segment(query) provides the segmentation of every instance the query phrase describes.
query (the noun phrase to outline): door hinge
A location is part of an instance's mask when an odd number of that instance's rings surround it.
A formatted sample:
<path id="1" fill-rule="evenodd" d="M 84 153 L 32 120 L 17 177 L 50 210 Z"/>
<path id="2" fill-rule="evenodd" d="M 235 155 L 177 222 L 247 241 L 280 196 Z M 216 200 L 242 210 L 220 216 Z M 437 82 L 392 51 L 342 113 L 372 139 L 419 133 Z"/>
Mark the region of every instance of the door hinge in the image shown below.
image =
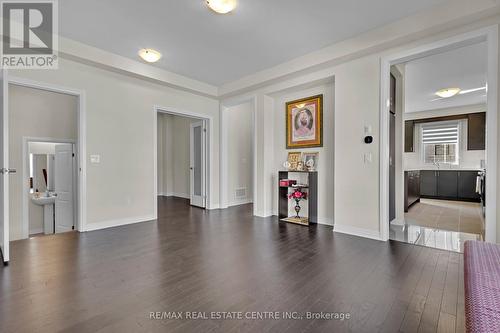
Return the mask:
<path id="1" fill-rule="evenodd" d="M 72 153 L 72 157 L 75 157 L 75 153 Z"/>
<path id="2" fill-rule="evenodd" d="M 204 127 L 203 132 L 207 132 L 207 131 Z"/>

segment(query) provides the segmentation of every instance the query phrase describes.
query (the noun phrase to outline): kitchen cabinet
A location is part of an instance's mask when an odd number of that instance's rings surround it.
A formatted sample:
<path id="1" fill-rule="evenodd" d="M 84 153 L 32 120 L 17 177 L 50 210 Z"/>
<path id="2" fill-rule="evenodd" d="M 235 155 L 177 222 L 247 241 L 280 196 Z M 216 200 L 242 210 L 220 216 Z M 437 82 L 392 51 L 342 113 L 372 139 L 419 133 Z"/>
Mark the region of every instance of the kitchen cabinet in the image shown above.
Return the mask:
<path id="1" fill-rule="evenodd" d="M 415 122 L 411 120 L 407 120 L 406 122 L 405 120 L 405 132 L 404 139 L 405 137 L 404 144 L 404 152 L 414 152 L 414 134 Z"/>
<path id="2" fill-rule="evenodd" d="M 437 197 L 444 199 L 458 199 L 458 171 L 444 171 L 440 170 L 442 171 L 437 171 Z"/>
<path id="3" fill-rule="evenodd" d="M 458 200 L 479 202 L 480 198 L 476 191 L 476 183 L 477 171 L 441 170 L 420 170 L 420 196 L 424 198 L 431 198 L 449 200 Z"/>
<path id="4" fill-rule="evenodd" d="M 467 200 L 479 201 L 480 197 L 476 190 L 476 184 L 478 173 L 477 171 L 458 171 L 458 197 L 462 199 Z"/>
<path id="5" fill-rule="evenodd" d="M 404 212 L 408 212 L 409 207 L 416 203 L 420 201 L 420 171 L 405 171 L 404 178 L 405 182 L 404 205 Z"/>
<path id="6" fill-rule="evenodd" d="M 467 115 L 468 124 L 467 129 L 468 136 L 467 143 L 467 150 L 485 150 L 485 146 L 486 118 L 486 113 L 482 112 L 480 113 L 473 113 Z"/>
<path id="7" fill-rule="evenodd" d="M 421 196 L 432 197 L 436 197 L 437 195 L 437 171 L 429 170 L 421 170 L 420 173 L 420 192 Z"/>

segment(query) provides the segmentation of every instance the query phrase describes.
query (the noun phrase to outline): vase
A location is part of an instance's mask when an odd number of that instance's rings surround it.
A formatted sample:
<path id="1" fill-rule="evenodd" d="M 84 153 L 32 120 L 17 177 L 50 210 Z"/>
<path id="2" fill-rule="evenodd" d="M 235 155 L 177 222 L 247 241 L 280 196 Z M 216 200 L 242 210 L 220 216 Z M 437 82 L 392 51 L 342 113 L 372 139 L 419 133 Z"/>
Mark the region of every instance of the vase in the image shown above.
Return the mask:
<path id="1" fill-rule="evenodd" d="M 296 218 L 300 218 L 299 213 L 301 209 L 300 204 L 299 205 L 300 200 L 298 199 L 294 200 L 296 201 L 295 210 L 296 214 Z"/>

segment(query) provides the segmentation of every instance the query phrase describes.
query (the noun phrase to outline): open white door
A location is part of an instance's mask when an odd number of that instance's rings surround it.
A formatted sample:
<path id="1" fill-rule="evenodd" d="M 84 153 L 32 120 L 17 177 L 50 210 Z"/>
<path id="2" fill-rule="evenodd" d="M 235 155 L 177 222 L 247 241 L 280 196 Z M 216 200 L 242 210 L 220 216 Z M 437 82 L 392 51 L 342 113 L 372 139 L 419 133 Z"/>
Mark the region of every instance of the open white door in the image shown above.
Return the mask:
<path id="1" fill-rule="evenodd" d="M 1 141 L 0 146 L 0 191 L 1 195 L 0 202 L 0 247 L 4 263 L 7 264 L 9 260 L 9 181 L 8 177 L 10 172 L 16 172 L 13 170 L 9 169 L 8 130 L 8 83 L 5 70 L 0 70 L 0 122 L 0 137 Z"/>
<path id="2" fill-rule="evenodd" d="M 74 222 L 74 214 L 73 209 L 74 205 L 73 190 L 73 158 L 73 144 L 59 144 L 55 146 L 55 191 L 57 196 L 55 203 L 55 232 L 57 233 L 69 231 L 73 230 Z"/>
<path id="3" fill-rule="evenodd" d="M 191 205 L 206 208 L 206 188 L 205 184 L 206 174 L 206 146 L 205 141 L 206 131 L 204 121 L 198 121 L 200 122 L 191 123 L 190 132 L 190 201 Z"/>

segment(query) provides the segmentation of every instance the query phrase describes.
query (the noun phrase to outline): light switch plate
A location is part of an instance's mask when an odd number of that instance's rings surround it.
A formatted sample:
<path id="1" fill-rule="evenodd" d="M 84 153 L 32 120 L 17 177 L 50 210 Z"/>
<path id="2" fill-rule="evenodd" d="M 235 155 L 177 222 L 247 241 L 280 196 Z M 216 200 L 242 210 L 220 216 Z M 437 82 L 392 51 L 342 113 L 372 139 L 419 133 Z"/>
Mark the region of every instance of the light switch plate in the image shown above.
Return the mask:
<path id="1" fill-rule="evenodd" d="M 99 164 L 100 162 L 100 155 L 90 155 L 90 162 L 93 164 Z"/>

